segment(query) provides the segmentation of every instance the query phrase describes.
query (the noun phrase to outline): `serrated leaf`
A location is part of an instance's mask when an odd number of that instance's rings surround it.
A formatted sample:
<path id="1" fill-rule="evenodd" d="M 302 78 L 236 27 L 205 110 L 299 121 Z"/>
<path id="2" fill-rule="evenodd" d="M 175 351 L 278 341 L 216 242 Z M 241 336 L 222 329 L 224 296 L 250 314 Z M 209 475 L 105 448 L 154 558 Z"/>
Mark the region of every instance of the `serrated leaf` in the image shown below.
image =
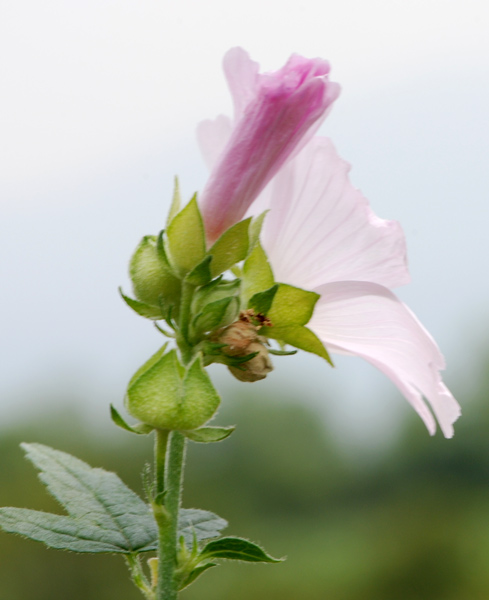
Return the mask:
<path id="1" fill-rule="evenodd" d="M 228 437 L 234 432 L 235 428 L 234 426 L 226 427 L 213 427 L 209 426 L 189 431 L 181 431 L 185 436 L 193 441 L 197 442 L 206 443 L 222 441 Z"/>
<path id="2" fill-rule="evenodd" d="M 204 226 L 195 195 L 192 199 L 172 220 L 167 229 L 167 252 L 168 258 L 173 266 L 180 275 L 184 276 L 203 260 L 206 254 L 206 246 Z"/>
<path id="3" fill-rule="evenodd" d="M 306 325 L 312 316 L 315 305 L 320 297 L 317 293 L 308 291 L 286 284 L 280 283 L 277 291 L 274 297 L 272 306 L 267 316 L 271 320 L 272 324 L 280 327 L 284 327 L 294 325 Z"/>
<path id="4" fill-rule="evenodd" d="M 40 539 L 42 529 L 48 531 L 52 525 L 51 533 L 61 536 L 51 540 L 57 547 L 87 552 L 133 552 L 140 551 L 155 540 L 157 533 L 155 523 L 147 505 L 113 473 L 97 468 L 93 468 L 75 457 L 40 444 L 21 444 L 28 458 L 40 471 L 39 477 L 49 491 L 67 510 L 69 517 L 32 511 L 28 520 L 33 539 L 48 543 L 49 539 Z M 72 538 L 78 536 L 78 532 L 84 538 L 99 547 L 101 543 L 105 548 L 108 544 L 112 549 L 78 549 L 79 541 L 75 544 L 77 548 L 59 545 L 67 535 L 66 543 L 74 543 Z M 8 514 L 10 531 L 14 531 L 14 516 L 26 517 L 15 511 L 23 509 L 2 509 L 2 514 Z M 19 521 L 16 532 L 23 535 L 29 534 Z M 4 527 L 4 521 L 0 518 L 0 525 Z"/>
<path id="5" fill-rule="evenodd" d="M 266 316 L 270 310 L 273 303 L 274 298 L 279 288 L 279 284 L 276 284 L 269 289 L 262 292 L 259 292 L 253 295 L 248 304 L 248 308 L 253 309 L 258 315 L 258 313 Z"/>
<path id="6" fill-rule="evenodd" d="M 239 560 L 249 562 L 262 562 L 275 563 L 280 562 L 284 559 L 277 559 L 267 554 L 261 547 L 256 544 L 244 539 L 235 537 L 226 537 L 208 543 L 201 552 L 202 558 L 220 558 L 234 560 Z"/>
<path id="7" fill-rule="evenodd" d="M 202 286 L 208 284 L 212 279 L 211 269 L 210 267 L 213 257 L 209 255 L 204 258 L 202 262 L 201 262 L 188 273 L 185 280 L 189 283 L 196 286 Z"/>
<path id="8" fill-rule="evenodd" d="M 141 435 L 142 434 L 149 434 L 154 428 L 150 426 L 143 424 L 137 424 L 134 426 L 130 426 L 122 417 L 112 404 L 110 405 L 111 417 L 112 421 L 118 426 L 123 429 L 132 433 Z"/>
<path id="9" fill-rule="evenodd" d="M 163 318 L 163 316 L 159 307 L 156 307 L 131 298 L 127 296 L 123 293 L 121 288 L 119 288 L 119 292 L 122 298 L 129 307 L 133 310 L 139 315 L 146 318 L 153 320 L 159 320 Z"/>
<path id="10" fill-rule="evenodd" d="M 262 334 L 272 339 L 275 339 L 300 349 L 313 353 L 323 358 L 332 366 L 334 366 L 328 352 L 321 341 L 311 330 L 306 327 L 298 325 L 283 327 L 275 327 L 277 326 L 267 327 L 262 329 Z"/>
<path id="11" fill-rule="evenodd" d="M 192 583 L 203 573 L 210 568 L 219 565 L 216 563 L 208 562 L 192 570 L 181 583 L 179 587 L 180 591 L 186 588 Z"/>
<path id="12" fill-rule="evenodd" d="M 174 188 L 170 210 L 168 214 L 167 221 L 167 228 L 175 216 L 179 213 L 181 205 L 181 197 L 178 177 L 175 177 L 174 182 Z"/>
<path id="13" fill-rule="evenodd" d="M 249 230 L 251 223 L 251 217 L 237 223 L 223 233 L 217 241 L 213 245 L 208 252 L 213 258 L 211 266 L 212 277 L 215 277 L 230 268 L 237 263 L 245 259 L 248 253 L 249 247 Z"/>
<path id="14" fill-rule="evenodd" d="M 274 276 L 270 264 L 264 251 L 259 242 L 257 242 L 253 250 L 244 263 L 242 277 L 243 283 L 242 296 L 244 305 L 246 305 L 249 299 L 256 293 L 265 291 L 274 285 Z"/>

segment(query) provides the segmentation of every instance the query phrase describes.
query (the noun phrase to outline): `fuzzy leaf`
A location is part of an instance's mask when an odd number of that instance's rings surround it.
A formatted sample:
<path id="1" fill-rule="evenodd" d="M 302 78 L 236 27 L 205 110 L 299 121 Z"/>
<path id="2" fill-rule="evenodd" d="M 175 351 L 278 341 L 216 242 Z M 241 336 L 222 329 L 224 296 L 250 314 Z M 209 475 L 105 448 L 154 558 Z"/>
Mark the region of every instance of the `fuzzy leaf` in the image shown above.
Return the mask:
<path id="1" fill-rule="evenodd" d="M 187 587 L 192 583 L 203 573 L 210 568 L 219 565 L 213 562 L 208 562 L 193 569 L 185 578 L 181 583 L 178 590 L 182 590 Z"/>
<path id="2" fill-rule="evenodd" d="M 187 274 L 186 281 L 191 284 L 197 286 L 201 286 L 205 285 L 211 281 L 212 277 L 211 270 L 210 266 L 213 259 L 213 257 L 208 254 L 197 266 L 193 268 L 191 272 Z"/>
<path id="3" fill-rule="evenodd" d="M 192 334 L 198 338 L 204 334 L 229 325 L 236 319 L 239 311 L 239 302 L 238 298 L 234 296 L 230 296 L 210 303 L 205 306 L 200 314 L 196 316 L 192 324 Z"/>
<path id="4" fill-rule="evenodd" d="M 286 284 L 280 283 L 277 291 L 274 297 L 272 306 L 268 314 L 269 319 L 271 320 L 273 325 L 283 327 L 293 325 L 306 325 L 312 315 L 316 303 L 321 296 L 317 293 L 308 291 Z"/>
<path id="5" fill-rule="evenodd" d="M 179 536 L 183 536 L 186 544 L 190 548 L 192 547 L 194 536 L 199 542 L 219 536 L 221 531 L 229 525 L 226 520 L 209 511 L 197 509 L 180 509 L 179 516 Z"/>
<path id="6" fill-rule="evenodd" d="M 270 310 L 273 303 L 274 298 L 279 288 L 279 284 L 275 284 L 275 285 L 268 289 L 263 292 L 259 292 L 253 295 L 248 304 L 248 308 L 252 308 L 255 312 L 266 316 Z"/>
<path id="7" fill-rule="evenodd" d="M 234 426 L 226 427 L 203 427 L 189 431 L 181 431 L 185 436 L 193 441 L 205 443 L 222 441 L 228 437 L 234 432 L 235 428 Z"/>
<path id="8" fill-rule="evenodd" d="M 183 276 L 189 272 L 204 259 L 206 252 L 206 248 L 204 226 L 195 195 L 190 202 L 175 216 L 169 225 L 166 233 L 168 245 L 167 247 L 169 260 L 178 273 Z"/>
<path id="9" fill-rule="evenodd" d="M 276 559 L 267 554 L 260 546 L 242 538 L 230 537 L 226 537 L 208 543 L 203 549 L 201 553 L 202 558 L 219 558 L 244 561 L 249 562 L 264 562 L 275 563 L 280 562 L 284 559 Z"/>
<path id="10" fill-rule="evenodd" d="M 330 357 L 326 349 L 323 344 L 315 334 L 309 328 L 299 325 L 290 325 L 292 326 L 281 327 L 275 326 L 263 328 L 260 332 L 267 337 L 280 341 L 295 347 L 315 354 L 325 359 L 332 366 L 334 366 Z"/>
<path id="11" fill-rule="evenodd" d="M 262 228 L 264 220 L 268 212 L 268 209 L 252 220 L 249 229 L 249 239 L 250 237 L 249 246 L 250 244 L 249 250 L 249 254 L 253 250 L 256 244 L 259 240 L 259 238 Z"/>
<path id="12" fill-rule="evenodd" d="M 265 291 L 275 284 L 272 270 L 265 253 L 259 242 L 257 242 L 253 250 L 244 263 L 242 276 L 243 282 L 243 290 L 242 292 L 243 304 L 246 305 L 249 299 L 256 293 Z"/>
<path id="13" fill-rule="evenodd" d="M 176 215 L 180 212 L 181 202 L 181 196 L 179 186 L 179 181 L 177 177 L 175 177 L 174 184 L 174 190 L 170 210 L 168 214 L 167 221 L 167 228 L 171 222 Z"/>
<path id="14" fill-rule="evenodd" d="M 213 245 L 208 252 L 213 258 L 211 266 L 212 277 L 215 277 L 227 270 L 237 263 L 245 259 L 248 253 L 249 247 L 249 232 L 251 221 L 251 217 L 235 224 L 221 235 L 221 236 Z"/>
<path id="15" fill-rule="evenodd" d="M 112 404 L 110 405 L 111 417 L 112 421 L 118 426 L 123 429 L 132 433 L 139 434 L 147 434 L 151 432 L 154 428 L 150 426 L 143 424 L 137 424 L 131 427 L 122 417 Z"/>
<path id="16" fill-rule="evenodd" d="M 163 318 L 160 308 L 155 306 L 149 305 L 138 300 L 133 299 L 127 296 L 123 293 L 121 288 L 119 288 L 119 292 L 121 296 L 127 305 L 138 314 L 143 317 L 153 320 L 159 320 Z"/>

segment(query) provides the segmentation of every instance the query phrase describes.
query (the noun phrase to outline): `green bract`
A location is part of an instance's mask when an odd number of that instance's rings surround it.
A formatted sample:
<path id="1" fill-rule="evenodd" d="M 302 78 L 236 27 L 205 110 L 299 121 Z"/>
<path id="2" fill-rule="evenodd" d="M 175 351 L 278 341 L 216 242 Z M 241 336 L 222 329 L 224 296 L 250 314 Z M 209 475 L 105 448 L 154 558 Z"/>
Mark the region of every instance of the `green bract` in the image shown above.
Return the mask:
<path id="1" fill-rule="evenodd" d="M 204 226 L 195 195 L 190 202 L 172 219 L 168 226 L 166 235 L 168 258 L 171 264 L 179 275 L 183 277 L 195 267 L 204 259 L 206 252 L 206 246 Z"/>
<path id="2" fill-rule="evenodd" d="M 202 365 L 201 357 L 197 356 L 186 369 L 178 360 L 176 351 L 172 350 L 165 354 L 165 345 L 139 369 L 129 383 L 126 398 L 126 408 L 131 415 L 142 422 L 159 429 L 178 430 L 191 430 L 202 426 L 214 415 L 220 403 L 220 399 Z"/>

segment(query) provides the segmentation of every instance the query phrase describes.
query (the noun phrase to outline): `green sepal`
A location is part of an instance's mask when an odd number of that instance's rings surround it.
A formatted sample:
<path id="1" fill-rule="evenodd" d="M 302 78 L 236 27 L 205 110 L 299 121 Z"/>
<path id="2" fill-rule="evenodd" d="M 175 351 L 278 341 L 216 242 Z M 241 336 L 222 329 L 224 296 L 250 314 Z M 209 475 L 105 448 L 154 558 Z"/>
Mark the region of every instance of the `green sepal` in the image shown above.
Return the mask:
<path id="1" fill-rule="evenodd" d="M 196 290 L 194 294 L 191 307 L 192 313 L 196 315 L 200 313 L 206 305 L 224 298 L 234 296 L 238 297 L 240 290 L 241 281 L 238 279 L 230 281 L 223 280 L 221 276 Z"/>
<path id="2" fill-rule="evenodd" d="M 180 281 L 176 278 L 165 256 L 160 253 L 158 237 L 149 235 L 143 237 L 130 260 L 129 272 L 136 298 L 143 303 L 158 307 L 161 301 L 165 304 L 178 304 L 181 291 Z"/>
<path id="3" fill-rule="evenodd" d="M 139 315 L 146 318 L 153 320 L 158 320 L 163 319 L 162 310 L 159 308 L 131 298 L 127 296 L 123 293 L 122 288 L 119 287 L 119 292 L 122 298 L 129 307 L 133 310 Z"/>
<path id="4" fill-rule="evenodd" d="M 203 286 L 207 284 L 212 280 L 211 268 L 211 263 L 214 256 L 208 255 L 196 266 L 189 272 L 185 278 L 187 282 L 195 286 Z"/>
<path id="5" fill-rule="evenodd" d="M 207 253 L 213 256 L 213 260 L 211 266 L 212 277 L 215 277 L 227 270 L 237 263 L 245 259 L 249 251 L 250 244 L 249 231 L 252 219 L 248 218 L 235 224 L 221 235 Z"/>
<path id="6" fill-rule="evenodd" d="M 187 587 L 192 583 L 203 573 L 210 568 L 219 565 L 216 563 L 212 562 L 208 562 L 195 568 L 186 575 L 180 583 L 179 587 L 179 591 L 180 591 Z"/>
<path id="7" fill-rule="evenodd" d="M 249 562 L 260 562 L 275 563 L 282 562 L 284 558 L 278 559 L 269 555 L 258 545 L 245 539 L 234 537 L 225 537 L 208 543 L 201 551 L 200 557 L 213 559 L 218 558 L 233 560 L 239 560 Z"/>
<path id="8" fill-rule="evenodd" d="M 148 425 L 142 424 L 138 424 L 131 426 L 126 422 L 112 404 L 110 404 L 111 418 L 114 423 L 121 428 L 132 433 L 142 435 L 148 434 L 154 430 L 154 428 Z"/>
<path id="9" fill-rule="evenodd" d="M 329 354 L 321 341 L 311 330 L 304 326 L 298 325 L 292 325 L 283 327 L 275 326 L 263 328 L 262 333 L 268 337 L 295 347 L 315 354 L 323 358 L 332 366 L 334 366 Z"/>
<path id="10" fill-rule="evenodd" d="M 279 288 L 279 284 L 276 284 L 269 289 L 262 292 L 258 292 L 252 296 L 248 303 L 248 307 L 254 310 L 258 315 L 258 313 L 266 316 L 270 310 L 275 296 Z"/>
<path id="11" fill-rule="evenodd" d="M 193 441 L 203 443 L 219 442 L 227 438 L 234 432 L 235 428 L 234 426 L 224 427 L 212 427 L 203 427 L 189 431 L 181 431 L 185 436 Z"/>
<path id="12" fill-rule="evenodd" d="M 243 282 L 242 295 L 243 304 L 246 305 L 251 297 L 258 292 L 262 292 L 272 287 L 275 282 L 271 266 L 261 244 L 257 242 L 252 252 L 245 261 L 243 266 L 242 277 Z"/>
<path id="13" fill-rule="evenodd" d="M 320 297 L 317 293 L 308 291 L 286 284 L 280 283 L 277 291 L 274 297 L 272 306 L 267 316 L 275 326 L 283 327 L 295 325 L 306 325 L 312 316 L 315 305 Z"/>
<path id="14" fill-rule="evenodd" d="M 286 351 L 284 350 L 277 350 L 270 348 L 268 350 L 269 354 L 275 355 L 278 356 L 289 356 L 297 354 L 297 350 Z"/>
<path id="15" fill-rule="evenodd" d="M 237 317 L 239 313 L 239 299 L 235 296 L 230 296 L 207 304 L 199 314 L 193 319 L 191 327 L 191 338 L 198 340 L 205 334 L 216 330 L 231 324 Z"/>
<path id="16" fill-rule="evenodd" d="M 174 189 L 173 193 L 171 206 L 167 217 L 167 221 L 166 226 L 168 227 L 175 216 L 180 212 L 181 204 L 181 197 L 178 177 L 175 177 L 174 182 Z"/>
<path id="17" fill-rule="evenodd" d="M 265 218 L 268 212 L 268 209 L 262 213 L 252 220 L 249 230 L 249 249 L 248 253 L 250 254 L 259 240 L 259 238 Z"/>
<path id="18" fill-rule="evenodd" d="M 202 217 L 197 202 L 197 198 L 195 194 L 190 202 L 173 218 L 167 229 L 166 234 L 167 245 L 166 248 L 169 261 L 179 275 L 183 277 L 201 262 L 204 258 L 206 254 L 206 249 L 205 232 Z"/>
<path id="19" fill-rule="evenodd" d="M 144 365 L 138 370 L 129 383 L 126 398 L 126 408 L 132 416 L 144 423 L 160 429 L 177 430 L 191 430 L 202 426 L 214 415 L 220 403 L 220 399 L 202 365 L 202 358 L 199 354 L 187 368 L 180 364 L 175 349 L 164 355 L 161 349 Z"/>

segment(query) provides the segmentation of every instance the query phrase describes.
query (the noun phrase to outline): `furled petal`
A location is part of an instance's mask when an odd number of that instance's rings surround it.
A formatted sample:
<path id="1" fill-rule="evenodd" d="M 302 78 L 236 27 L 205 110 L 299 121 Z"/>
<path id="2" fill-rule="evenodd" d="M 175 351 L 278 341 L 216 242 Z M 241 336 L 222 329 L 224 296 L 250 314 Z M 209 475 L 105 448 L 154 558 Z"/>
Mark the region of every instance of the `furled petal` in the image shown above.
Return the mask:
<path id="1" fill-rule="evenodd" d="M 351 280 L 376 282 L 389 288 L 409 283 L 404 235 L 398 222 L 380 219 L 374 214 L 360 191 L 354 188 L 348 178 L 349 165 L 338 156 L 332 143 L 328 138 L 315 137 L 296 157 L 285 165 L 264 192 L 250 208 L 247 214 L 258 214 L 267 208 L 271 209 L 265 220 L 262 241 L 271 263 L 277 280 L 310 290 L 326 282 Z"/>
<path id="2" fill-rule="evenodd" d="M 221 115 L 214 120 L 206 120 L 201 122 L 197 127 L 197 138 L 199 146 L 207 166 L 211 170 L 217 162 L 230 137 L 232 130 L 231 118 Z"/>
<path id="3" fill-rule="evenodd" d="M 258 74 L 255 65 L 242 50 L 232 49 L 225 58 L 226 71 L 234 97 L 236 118 L 233 129 L 225 147 L 221 152 L 215 139 L 223 140 L 223 136 L 215 135 L 212 124 L 201 128 L 199 137 L 205 146 L 209 131 L 213 131 L 214 141 L 210 143 L 212 158 L 219 157 L 200 199 L 201 208 L 209 241 L 213 241 L 225 230 L 243 217 L 248 207 L 287 160 L 302 147 L 319 125 L 339 92 L 338 86 L 328 81 L 329 64 L 320 59 L 307 59 L 293 55 L 283 68 L 273 73 Z"/>
<path id="4" fill-rule="evenodd" d="M 439 371 L 444 368 L 444 360 L 434 340 L 409 309 L 388 290 L 377 284 L 347 281 L 322 285 L 314 290 L 321 295 L 312 318 L 308 325 L 320 338 L 328 349 L 365 358 L 392 380 L 422 418 L 431 434 L 436 430 L 435 422 L 423 399 L 427 399 L 446 438 L 453 437 L 453 422 L 460 416 L 460 407 L 441 380 Z"/>

